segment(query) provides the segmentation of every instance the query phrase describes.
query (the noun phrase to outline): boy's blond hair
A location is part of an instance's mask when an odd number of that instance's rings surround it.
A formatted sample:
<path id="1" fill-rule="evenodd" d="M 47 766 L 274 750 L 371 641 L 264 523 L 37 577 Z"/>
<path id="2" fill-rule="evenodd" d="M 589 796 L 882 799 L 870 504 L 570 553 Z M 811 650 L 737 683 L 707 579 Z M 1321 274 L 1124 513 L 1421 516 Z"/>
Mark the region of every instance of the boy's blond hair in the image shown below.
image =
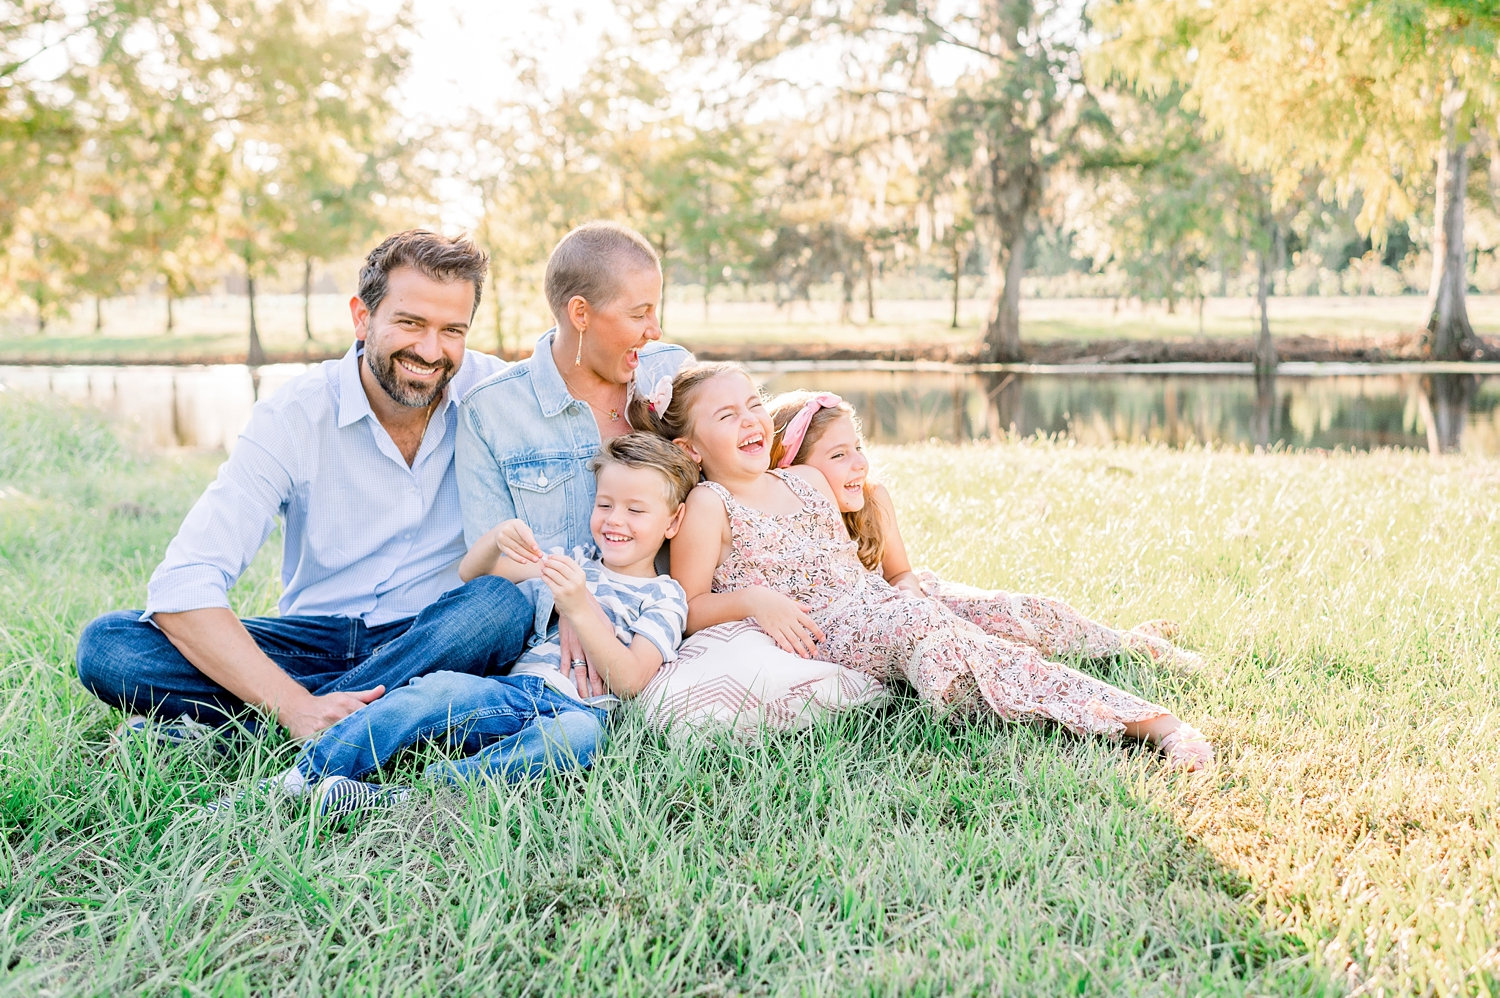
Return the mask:
<path id="1" fill-rule="evenodd" d="M 667 489 L 668 504 L 674 510 L 684 502 L 701 475 L 699 467 L 684 450 L 658 435 L 646 432 L 633 432 L 606 440 L 589 464 L 590 470 L 597 474 L 605 465 L 614 464 L 632 468 L 654 470 L 661 474 Z"/>

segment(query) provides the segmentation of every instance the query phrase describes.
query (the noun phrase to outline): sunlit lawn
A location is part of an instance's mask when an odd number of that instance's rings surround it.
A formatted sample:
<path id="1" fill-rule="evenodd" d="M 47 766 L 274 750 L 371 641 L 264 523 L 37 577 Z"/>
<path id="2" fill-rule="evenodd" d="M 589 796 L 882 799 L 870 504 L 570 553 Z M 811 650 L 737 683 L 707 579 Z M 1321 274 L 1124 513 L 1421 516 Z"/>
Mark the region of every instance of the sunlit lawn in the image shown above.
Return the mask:
<path id="1" fill-rule="evenodd" d="M 1116 994 L 1493 993 L 1500 985 L 1500 748 L 1500 558 L 1500 462 L 1410 454 L 1288 455 L 1020 443 L 876 449 L 920 561 L 967 582 L 1055 594 L 1112 622 L 1171 616 L 1212 665 L 1186 681 L 1118 662 L 1108 674 L 1193 718 L 1221 744 L 1219 771 L 1199 778 L 1165 773 L 1151 753 L 1025 725 L 937 726 L 908 701 L 807 733 L 742 745 L 705 735 L 663 743 L 627 721 L 593 773 L 511 789 L 432 793 L 353 830 L 326 827 L 297 805 L 258 803 L 225 820 L 199 818 L 191 805 L 284 766 L 290 746 L 264 743 L 236 756 L 110 748 L 115 717 L 82 692 L 71 670 L 76 631 L 102 609 L 140 604 L 146 577 L 216 458 L 135 456 L 87 414 L 0 398 L 0 962 L 6 993 L 269 992 Z M 264 556 L 238 591 L 242 612 L 275 604 L 275 556 Z"/>
<path id="2" fill-rule="evenodd" d="M 866 348 L 890 348 L 937 343 L 964 347 L 980 341 L 988 302 L 968 299 L 961 304 L 959 328 L 951 328 L 951 304 L 945 301 L 879 300 L 874 321 L 867 319 L 863 302 L 856 303 L 851 322 L 840 322 L 838 304 L 823 299 L 777 306 L 769 302 L 715 301 L 707 312 L 692 298 L 672 299 L 670 289 L 664 324 L 668 337 L 698 347 L 822 344 Z M 92 307 L 81 307 L 68 319 L 53 323 L 44 337 L 15 317 L 0 326 L 0 364 L 31 360 L 75 361 L 232 360 L 244 358 L 248 337 L 248 309 L 244 298 L 219 295 L 188 299 L 177 305 L 177 333 L 165 334 L 165 303 L 149 296 L 105 302 L 105 331 L 94 333 Z M 1161 306 L 1093 299 L 1042 299 L 1023 302 L 1024 341 L 1124 339 L 1156 340 L 1199 337 L 1197 310 L 1186 304 L 1170 315 Z M 1277 336 L 1378 337 L 1415 330 L 1426 321 L 1424 301 L 1420 296 L 1388 297 L 1277 298 L 1271 302 L 1273 331 Z M 345 349 L 352 336 L 346 295 L 314 294 L 310 313 L 314 337 L 309 343 L 304 332 L 302 298 L 297 295 L 265 295 L 258 299 L 257 323 L 265 350 L 282 359 L 335 355 Z M 1225 298 L 1206 302 L 1201 335 L 1208 338 L 1253 337 L 1257 327 L 1251 299 Z M 509 324 L 503 345 L 508 352 L 525 354 L 550 321 L 533 303 L 507 302 Z M 1500 295 L 1469 297 L 1470 320 L 1483 335 L 1500 335 Z M 487 301 L 477 316 L 469 344 L 488 352 L 498 348 L 493 315 Z"/>

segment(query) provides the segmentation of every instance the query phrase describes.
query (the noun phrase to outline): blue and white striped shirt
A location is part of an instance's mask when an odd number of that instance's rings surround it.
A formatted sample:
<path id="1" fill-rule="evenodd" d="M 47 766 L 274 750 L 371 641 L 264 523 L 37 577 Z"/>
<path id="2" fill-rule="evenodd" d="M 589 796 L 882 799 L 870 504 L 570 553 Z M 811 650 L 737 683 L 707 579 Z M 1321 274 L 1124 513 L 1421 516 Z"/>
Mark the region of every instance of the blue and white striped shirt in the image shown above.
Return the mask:
<path id="1" fill-rule="evenodd" d="M 622 575 L 604 566 L 592 551 L 577 547 L 571 555 L 583 569 L 586 585 L 614 626 L 615 637 L 628 648 L 636 636 L 645 637 L 662 653 L 663 664 L 675 660 L 677 648 L 683 637 L 687 613 L 687 602 L 684 590 L 675 580 L 665 575 L 648 578 Z M 560 693 L 578 700 L 576 685 L 560 670 L 561 658 L 557 627 L 551 618 L 553 607 L 551 594 L 544 584 L 535 584 L 537 597 L 535 643 L 522 654 L 511 670 L 510 675 L 533 675 L 541 678 Z M 607 694 L 587 701 L 597 707 L 611 708 L 620 702 L 617 697 Z"/>
<path id="2" fill-rule="evenodd" d="M 411 467 L 374 414 L 360 381 L 358 343 L 340 360 L 326 361 L 257 404 L 229 459 L 186 517 L 149 582 L 145 614 L 229 606 L 228 593 L 269 536 L 279 515 L 285 523 L 280 614 L 349 617 L 376 626 L 415 615 L 460 582 L 456 567 L 465 550 L 454 461 L 458 400 L 472 387 L 505 367 L 499 359 L 469 350 L 447 389 L 446 399 L 431 420 Z"/>

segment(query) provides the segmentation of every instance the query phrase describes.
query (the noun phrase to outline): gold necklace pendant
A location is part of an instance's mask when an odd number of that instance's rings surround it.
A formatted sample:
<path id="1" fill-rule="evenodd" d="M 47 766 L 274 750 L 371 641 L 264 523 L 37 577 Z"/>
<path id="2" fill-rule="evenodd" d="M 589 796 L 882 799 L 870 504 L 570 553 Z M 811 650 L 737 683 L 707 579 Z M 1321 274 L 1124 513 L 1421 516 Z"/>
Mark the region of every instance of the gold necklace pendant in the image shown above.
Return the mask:
<path id="1" fill-rule="evenodd" d="M 584 403 L 592 412 L 602 407 L 597 406 L 572 387 L 566 375 L 559 371 L 566 388 L 574 398 Z M 619 421 L 623 409 L 611 407 L 605 410 L 610 421 Z"/>

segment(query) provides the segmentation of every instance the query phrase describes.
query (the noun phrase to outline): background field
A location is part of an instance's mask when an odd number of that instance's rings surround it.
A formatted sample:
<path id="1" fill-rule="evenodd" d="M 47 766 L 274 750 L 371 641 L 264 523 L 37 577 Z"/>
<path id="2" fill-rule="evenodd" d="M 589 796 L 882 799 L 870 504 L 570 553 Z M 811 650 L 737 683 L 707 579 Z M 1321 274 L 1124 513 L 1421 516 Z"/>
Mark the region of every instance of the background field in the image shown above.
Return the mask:
<path id="1" fill-rule="evenodd" d="M 14 993 L 246 992 L 991 993 L 1291 994 L 1493 992 L 1500 988 L 1499 723 L 1500 461 L 1397 453 L 1296 455 L 1021 443 L 876 449 L 875 461 L 902 508 L 910 547 L 940 573 L 975 583 L 1055 594 L 1108 621 L 1174 616 L 1211 667 L 1185 681 L 1120 662 L 1107 673 L 1193 719 L 1221 744 L 1220 769 L 1197 779 L 1164 772 L 1151 752 L 1024 725 L 936 726 L 908 701 L 808 733 L 741 744 L 702 734 L 664 743 L 625 721 L 603 763 L 590 774 L 508 789 L 434 793 L 355 830 L 325 827 L 296 805 L 257 805 L 223 820 L 199 818 L 192 805 L 284 766 L 291 747 L 267 742 L 242 753 L 121 751 L 107 741 L 116 718 L 81 691 L 70 665 L 77 630 L 98 611 L 140 603 L 146 578 L 185 508 L 213 472 L 213 455 L 140 456 L 85 412 L 0 398 L 0 992 Z M 235 592 L 243 613 L 273 607 L 277 558 L 268 549 Z"/>
<path id="2" fill-rule="evenodd" d="M 696 346 L 798 345 L 879 347 L 938 343 L 971 346 L 980 342 L 988 301 L 970 298 L 961 304 L 959 329 L 950 328 L 951 302 L 926 299 L 878 301 L 875 321 L 865 321 L 862 302 L 853 312 L 857 321 L 840 323 L 838 303 L 821 299 L 778 306 L 770 302 L 714 301 L 706 317 L 689 290 L 669 302 L 663 319 L 667 337 Z M 103 304 L 104 332 L 95 334 L 93 309 L 79 309 L 70 319 L 53 323 L 44 337 L 16 328 L 0 338 L 0 364 L 43 359 L 84 363 L 101 360 L 148 362 L 187 358 L 243 359 L 247 344 L 248 310 L 244 297 L 216 295 L 188 299 L 176 305 L 178 332 L 165 335 L 165 303 L 149 296 L 112 299 Z M 1174 315 L 1160 306 L 1093 298 L 1028 299 L 1022 306 L 1024 341 L 1126 339 L 1146 341 L 1199 337 L 1197 309 L 1183 304 Z M 1357 339 L 1386 337 L 1419 329 L 1427 319 L 1423 297 L 1411 295 L 1384 297 L 1305 297 L 1272 299 L 1271 308 L 1273 335 Z M 270 354 L 323 356 L 344 351 L 352 336 L 347 294 L 314 294 L 311 313 L 314 340 L 309 345 L 303 329 L 303 301 L 295 294 L 265 295 L 258 300 L 257 315 L 263 343 Z M 1216 298 L 1205 301 L 1202 337 L 1251 339 L 1258 329 L 1251 298 Z M 543 309 L 523 304 L 507 304 L 516 325 L 504 338 L 504 348 L 529 354 L 536 336 L 551 324 Z M 1500 336 L 1500 295 L 1472 295 L 1467 305 L 1476 333 Z M 496 326 L 487 304 L 482 306 L 468 340 L 475 348 L 491 352 L 497 348 Z"/>

